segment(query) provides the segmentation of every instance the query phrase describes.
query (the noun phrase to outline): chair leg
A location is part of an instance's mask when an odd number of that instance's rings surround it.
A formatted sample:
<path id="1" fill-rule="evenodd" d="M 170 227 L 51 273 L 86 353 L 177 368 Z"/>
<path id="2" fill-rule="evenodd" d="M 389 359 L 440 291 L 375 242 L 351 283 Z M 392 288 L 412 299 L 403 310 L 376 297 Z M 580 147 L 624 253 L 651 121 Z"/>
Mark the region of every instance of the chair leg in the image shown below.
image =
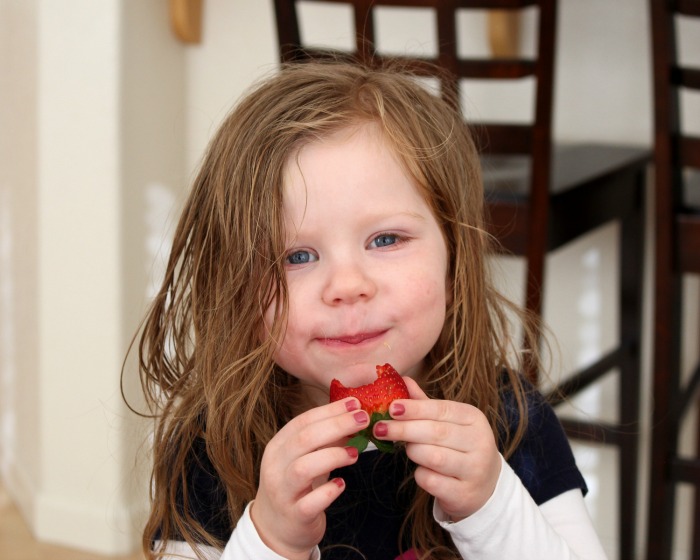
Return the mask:
<path id="1" fill-rule="evenodd" d="M 650 488 L 647 533 L 647 560 L 669 560 L 672 553 L 676 495 L 676 485 L 671 476 L 672 461 L 678 447 L 678 432 L 680 427 L 675 409 L 675 403 L 680 380 L 681 297 L 682 283 L 679 275 L 670 273 L 670 261 L 666 270 L 657 270 L 655 299 L 654 368 L 652 389 L 654 406 L 652 421 Z"/>
<path id="2" fill-rule="evenodd" d="M 700 559 L 700 483 L 696 483 L 694 486 L 694 502 L 693 521 L 692 554 L 692 558 L 697 560 Z M 695 457 L 700 459 L 700 394 L 696 399 L 696 410 L 697 414 L 696 421 L 696 436 Z"/>
<path id="3" fill-rule="evenodd" d="M 643 291 L 642 285 L 644 241 L 643 229 L 644 213 L 644 175 L 638 181 L 638 204 L 635 212 L 624 219 L 621 225 L 620 277 L 619 282 L 620 313 L 619 340 L 624 352 L 619 374 L 620 381 L 618 402 L 619 418 L 619 488 L 618 492 L 619 514 L 619 560 L 632 560 L 635 556 L 637 497 L 639 451 L 639 415 L 641 392 L 641 355 Z"/>
<path id="4" fill-rule="evenodd" d="M 650 478 L 650 495 L 647 531 L 647 549 L 646 560 L 667 560 L 671 558 L 673 530 L 675 511 L 675 503 L 676 487 L 669 477 L 670 463 L 670 450 L 673 446 L 669 441 L 662 441 L 669 430 L 663 426 L 669 422 L 655 423 L 652 435 L 652 456 Z"/>

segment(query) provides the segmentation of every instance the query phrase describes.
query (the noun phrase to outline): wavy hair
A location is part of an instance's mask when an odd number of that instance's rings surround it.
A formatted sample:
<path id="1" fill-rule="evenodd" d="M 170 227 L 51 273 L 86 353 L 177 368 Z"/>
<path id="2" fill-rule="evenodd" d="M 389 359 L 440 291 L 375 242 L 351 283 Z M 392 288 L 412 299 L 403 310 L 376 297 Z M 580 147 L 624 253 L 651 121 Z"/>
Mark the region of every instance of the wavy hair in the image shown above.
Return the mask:
<path id="1" fill-rule="evenodd" d="M 155 421 L 152 509 L 143 535 L 143 548 L 149 558 L 159 554 L 151 551 L 154 540 L 178 539 L 220 547 L 224 545 L 186 513 L 187 460 L 196 439 L 203 438 L 208 455 L 226 489 L 229 521 L 232 528 L 256 493 L 262 455 L 269 440 L 298 411 L 301 401 L 300 383 L 274 364 L 274 341 L 283 337 L 288 306 L 284 266 L 283 171 L 290 155 L 301 146 L 349 126 L 375 122 L 422 193 L 443 231 L 448 249 L 450 288 L 445 326 L 427 358 L 423 387 L 430 397 L 469 403 L 483 410 L 507 458 L 521 439 L 527 420 L 519 354 L 510 341 L 508 308 L 524 320 L 526 336 L 535 336 L 528 319 L 503 298 L 490 282 L 488 258 L 493 247 L 484 227 L 482 187 L 478 152 L 454 100 L 444 101 L 428 91 L 416 78 L 397 68 L 376 69 L 337 61 L 288 65 L 252 89 L 224 121 L 210 143 L 178 223 L 164 281 L 143 322 L 138 345 L 141 383 Z M 450 539 L 432 519 L 431 498 L 410 479 L 416 497 L 405 523 L 413 547 L 436 559 L 458 558 Z M 512 430 L 501 398 L 505 383 L 514 388 L 519 412 L 517 426 Z M 264 312 L 275 301 L 279 311 L 269 337 L 260 337 Z"/>

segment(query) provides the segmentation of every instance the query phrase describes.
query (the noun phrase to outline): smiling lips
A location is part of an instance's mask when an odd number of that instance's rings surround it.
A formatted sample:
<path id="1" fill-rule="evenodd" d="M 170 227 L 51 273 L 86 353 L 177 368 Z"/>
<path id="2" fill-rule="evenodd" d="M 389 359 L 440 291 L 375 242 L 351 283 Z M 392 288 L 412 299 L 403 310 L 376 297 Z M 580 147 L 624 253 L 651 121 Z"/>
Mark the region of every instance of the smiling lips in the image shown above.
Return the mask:
<path id="1" fill-rule="evenodd" d="M 384 330 L 380 331 L 376 331 L 336 337 L 323 338 L 319 339 L 322 343 L 332 345 L 357 345 L 369 340 L 376 339 L 382 335 L 387 331 Z"/>

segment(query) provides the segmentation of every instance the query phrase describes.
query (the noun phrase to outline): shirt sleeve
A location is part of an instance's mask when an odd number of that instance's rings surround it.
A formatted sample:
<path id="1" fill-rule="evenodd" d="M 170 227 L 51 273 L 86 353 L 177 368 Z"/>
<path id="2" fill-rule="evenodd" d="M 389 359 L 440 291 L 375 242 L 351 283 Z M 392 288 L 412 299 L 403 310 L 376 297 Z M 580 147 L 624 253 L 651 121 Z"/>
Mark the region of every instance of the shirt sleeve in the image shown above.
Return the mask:
<path id="1" fill-rule="evenodd" d="M 223 552 L 208 546 L 198 546 L 197 549 L 206 560 L 284 560 L 286 559 L 267 547 L 258 534 L 250 515 L 251 502 L 246 508 L 234 530 Z M 164 552 L 166 560 L 172 560 L 185 558 L 190 559 L 197 559 L 195 552 L 190 545 L 182 541 L 167 541 Z M 320 549 L 316 546 L 308 560 L 321 560 Z"/>
<path id="2" fill-rule="evenodd" d="M 502 459 L 501 473 L 493 495 L 482 508 L 470 516 L 453 524 L 435 502 L 433 511 L 435 519 L 450 535 L 462 558 L 478 558 L 482 560 L 500 560 L 504 558 L 518 558 L 522 560 L 606 560 L 606 555 L 596 534 L 579 490 L 570 490 L 538 506 L 510 466 Z"/>
<path id="3" fill-rule="evenodd" d="M 541 505 L 565 492 L 578 488 L 585 496 L 587 492 L 586 484 L 577 466 L 570 444 L 559 419 L 551 406 L 538 391 L 524 380 L 527 393 L 527 426 L 526 431 L 517 447 L 507 461 L 537 505 Z M 504 393 L 506 412 L 513 432 L 517 429 L 520 419 L 513 392 Z"/>

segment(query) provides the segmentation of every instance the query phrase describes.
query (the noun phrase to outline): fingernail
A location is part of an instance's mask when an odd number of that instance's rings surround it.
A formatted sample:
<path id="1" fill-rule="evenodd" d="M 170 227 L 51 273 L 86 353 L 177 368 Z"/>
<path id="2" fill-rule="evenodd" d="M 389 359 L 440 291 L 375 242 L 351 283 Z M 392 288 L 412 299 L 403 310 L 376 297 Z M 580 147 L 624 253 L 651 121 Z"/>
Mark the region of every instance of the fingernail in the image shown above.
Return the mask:
<path id="1" fill-rule="evenodd" d="M 345 483 L 343 479 L 341 478 L 336 478 L 332 479 L 332 482 L 336 484 L 339 488 L 343 488 L 345 485 Z"/>
<path id="2" fill-rule="evenodd" d="M 374 427 L 374 434 L 379 437 L 382 437 L 387 435 L 388 431 L 388 427 L 385 423 L 381 422 L 378 422 Z"/>
<path id="3" fill-rule="evenodd" d="M 359 453 L 358 449 L 355 447 L 349 446 L 345 448 L 345 449 L 350 458 L 355 459 L 358 457 Z"/>
<path id="4" fill-rule="evenodd" d="M 350 412 L 358 409 L 359 408 L 359 404 L 357 400 L 353 399 L 352 400 L 346 401 L 345 406 L 346 404 L 346 410 Z"/>
<path id="5" fill-rule="evenodd" d="M 400 416 L 404 414 L 405 412 L 405 406 L 400 403 L 392 403 L 390 407 L 390 415 L 393 417 Z"/>
<path id="6" fill-rule="evenodd" d="M 361 424 L 361 425 L 365 424 L 368 420 L 368 415 L 365 411 L 361 410 L 362 411 L 359 411 L 354 414 L 354 418 L 357 424 Z"/>

